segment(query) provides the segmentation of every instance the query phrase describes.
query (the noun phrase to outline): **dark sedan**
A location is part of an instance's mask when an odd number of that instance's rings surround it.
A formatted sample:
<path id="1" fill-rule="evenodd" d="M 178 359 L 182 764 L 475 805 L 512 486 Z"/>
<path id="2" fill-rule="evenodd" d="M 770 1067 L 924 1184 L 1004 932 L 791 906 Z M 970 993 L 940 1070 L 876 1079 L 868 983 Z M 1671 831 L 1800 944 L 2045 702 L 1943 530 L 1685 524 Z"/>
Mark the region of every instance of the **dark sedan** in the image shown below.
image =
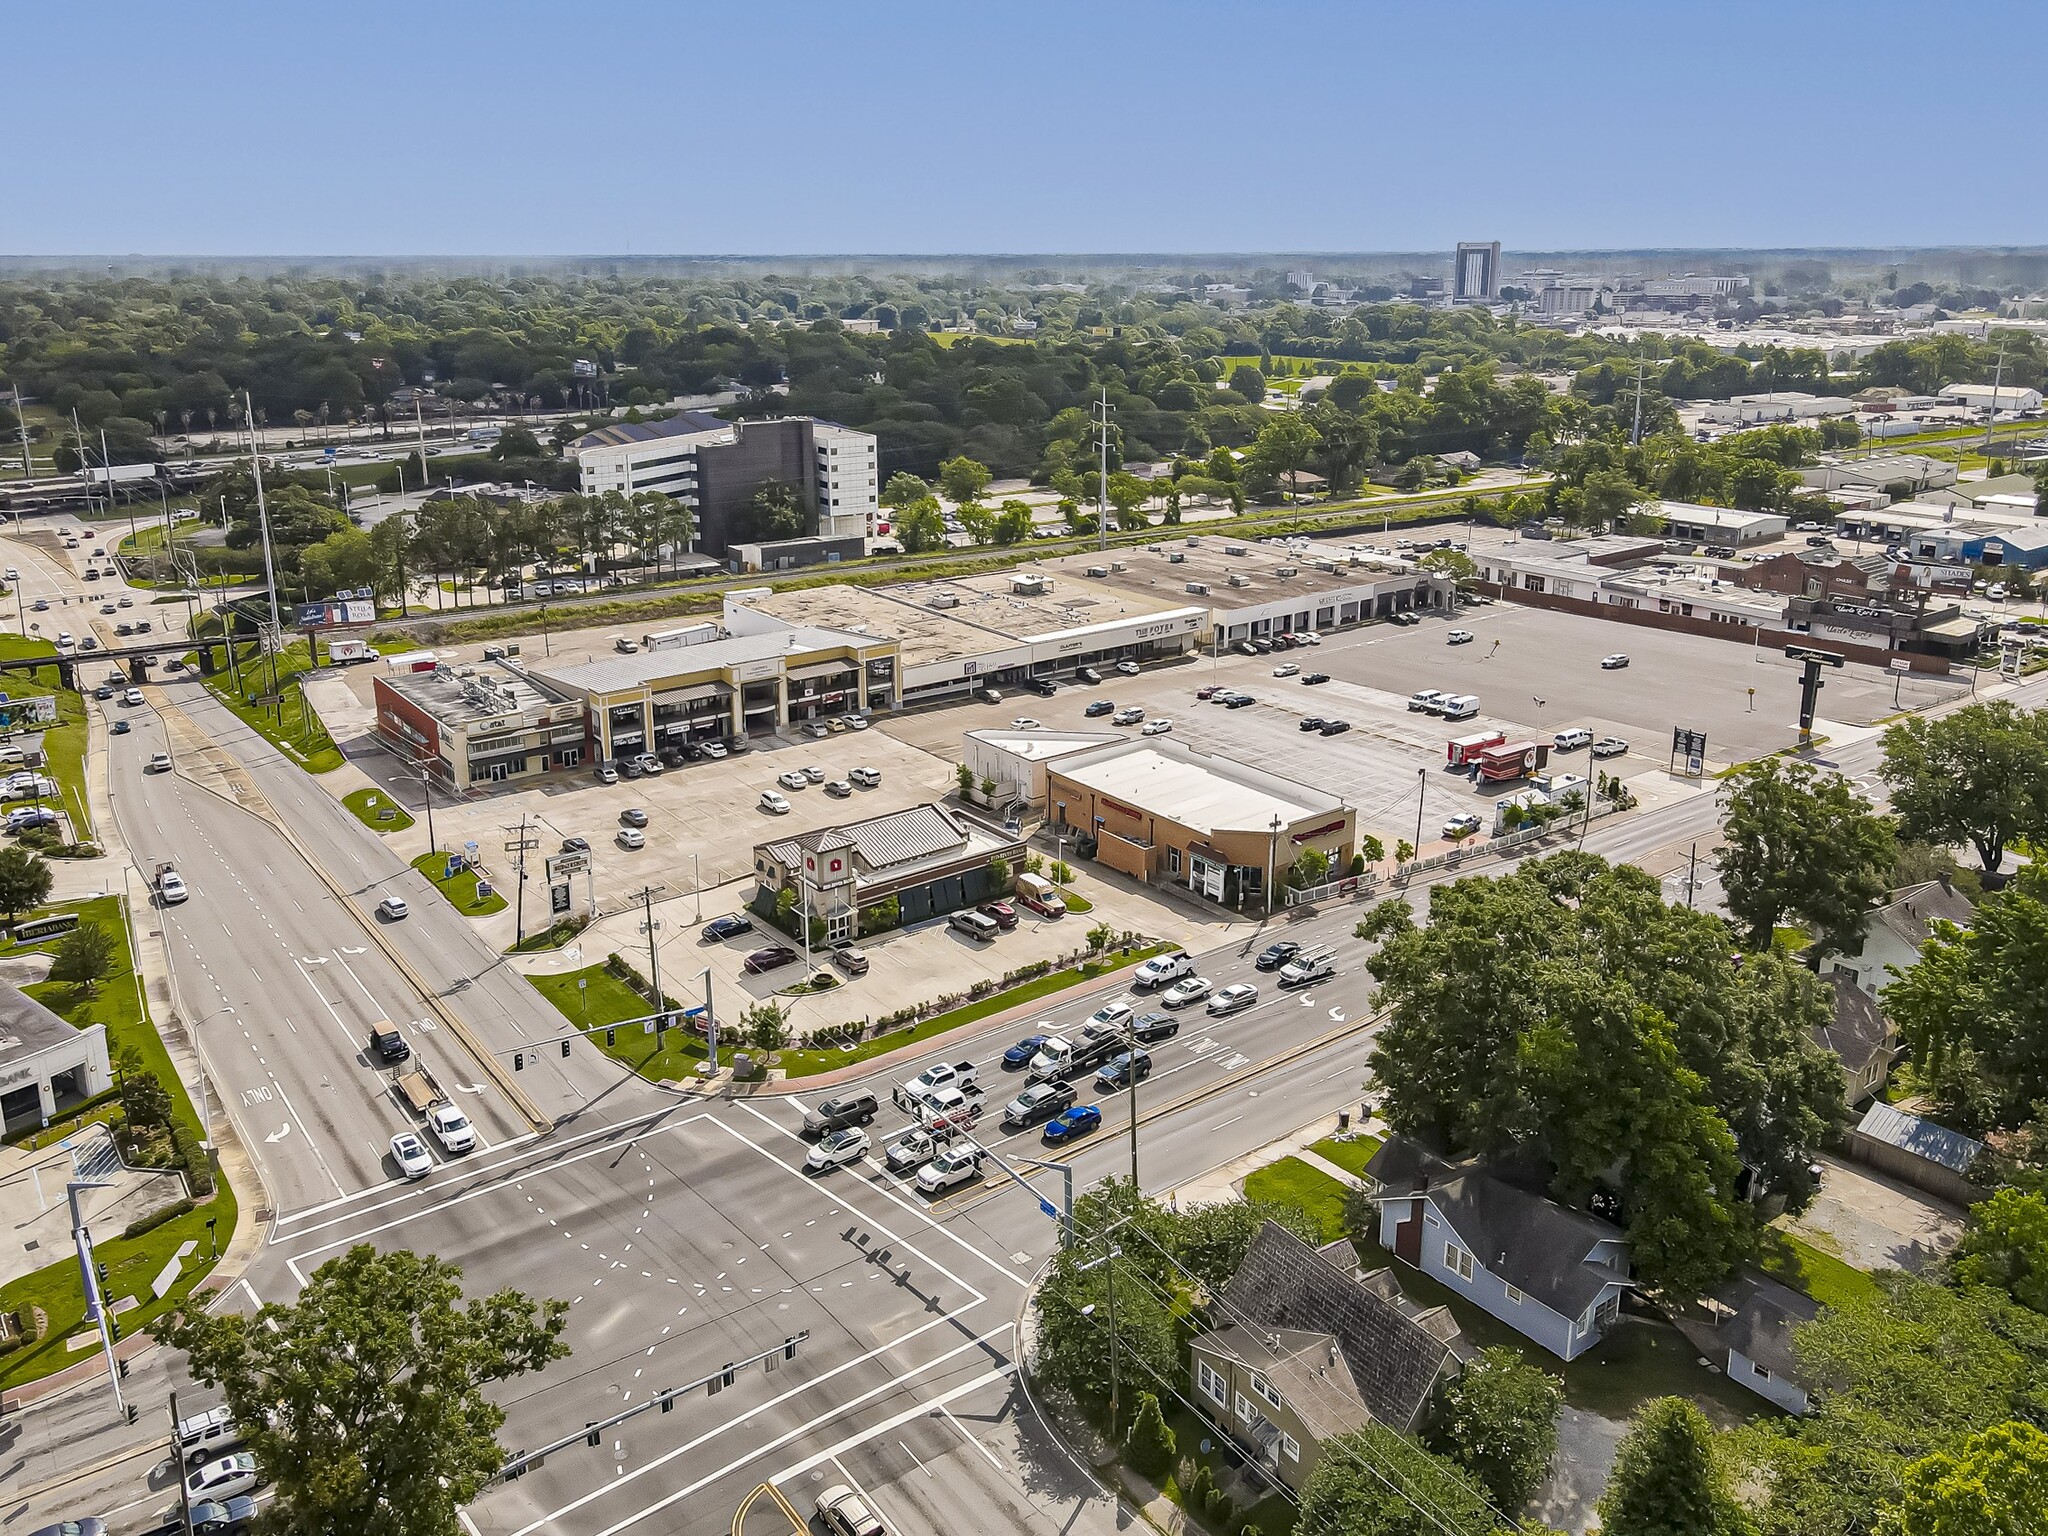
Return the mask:
<path id="1" fill-rule="evenodd" d="M 760 974 L 796 962 L 800 957 L 796 949 L 779 945 L 769 947 L 750 953 L 744 963 L 744 970 L 750 974 Z"/>
<path id="2" fill-rule="evenodd" d="M 1002 1065 L 1005 1070 L 1020 1070 L 1027 1066 L 1049 1036 L 1042 1033 L 1027 1036 L 1005 1051 L 1002 1058 Z"/>
<path id="3" fill-rule="evenodd" d="M 703 942 L 716 943 L 754 931 L 755 926 L 751 918 L 743 914 L 728 914 L 717 918 L 706 924 L 702 932 Z"/>
<path id="4" fill-rule="evenodd" d="M 1351 729 L 1349 722 L 1339 719 L 1333 719 L 1325 722 L 1320 728 L 1320 734 L 1327 737 L 1343 734 Z"/>
<path id="5" fill-rule="evenodd" d="M 1301 946 L 1296 941 L 1282 940 L 1268 945 L 1255 959 L 1255 969 L 1262 971 L 1276 971 L 1296 956 Z"/>

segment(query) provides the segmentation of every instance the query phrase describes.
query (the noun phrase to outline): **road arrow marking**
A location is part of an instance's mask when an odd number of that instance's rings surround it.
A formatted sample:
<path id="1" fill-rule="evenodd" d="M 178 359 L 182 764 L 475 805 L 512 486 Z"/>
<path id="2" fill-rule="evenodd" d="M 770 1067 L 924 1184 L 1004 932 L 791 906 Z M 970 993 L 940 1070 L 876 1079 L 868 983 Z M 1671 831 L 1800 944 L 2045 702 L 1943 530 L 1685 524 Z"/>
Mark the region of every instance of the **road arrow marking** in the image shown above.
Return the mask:
<path id="1" fill-rule="evenodd" d="M 277 1143 L 289 1135 L 291 1131 L 291 1124 L 287 1122 L 280 1126 L 279 1130 L 266 1136 L 265 1139 L 267 1143 Z"/>
<path id="2" fill-rule="evenodd" d="M 346 955 L 360 955 L 366 953 L 368 946 L 355 948 L 343 947 L 339 948 L 339 953 Z"/>
<path id="3" fill-rule="evenodd" d="M 473 1084 L 466 1085 L 458 1083 L 454 1085 L 458 1091 L 473 1094 L 479 1094 L 483 1092 L 483 1085 Z"/>
<path id="4" fill-rule="evenodd" d="M 328 963 L 327 957 L 321 956 L 319 957 L 300 957 L 300 963 L 306 965 L 323 965 Z"/>
<path id="5" fill-rule="evenodd" d="M 1342 1007 L 1333 1007 L 1328 1010 L 1328 1016 L 1333 1022 L 1343 1023 L 1347 1015 Z"/>

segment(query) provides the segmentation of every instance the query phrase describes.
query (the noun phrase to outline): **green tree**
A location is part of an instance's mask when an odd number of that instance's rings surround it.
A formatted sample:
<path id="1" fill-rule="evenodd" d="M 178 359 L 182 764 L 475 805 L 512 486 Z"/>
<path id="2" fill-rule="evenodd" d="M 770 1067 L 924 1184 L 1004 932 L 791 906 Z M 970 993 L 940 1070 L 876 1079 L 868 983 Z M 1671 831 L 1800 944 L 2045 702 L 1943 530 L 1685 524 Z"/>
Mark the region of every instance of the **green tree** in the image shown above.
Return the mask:
<path id="1" fill-rule="evenodd" d="M 47 861 L 18 843 L 0 847 L 0 911 L 4 911 L 9 922 L 15 921 L 21 913 L 34 910 L 48 900 L 53 884 L 53 874 Z"/>
<path id="2" fill-rule="evenodd" d="M 492 459 L 502 461 L 509 459 L 536 459 L 543 456 L 543 450 L 536 435 L 525 427 L 516 424 L 503 427 L 489 454 Z"/>
<path id="3" fill-rule="evenodd" d="M 1855 949 L 1869 911 L 1885 896 L 1895 845 L 1888 822 L 1839 774 L 1823 774 L 1810 765 L 1769 756 L 1737 770 L 1723 786 L 1725 845 L 1715 854 L 1729 912 L 1748 927 L 1751 948 L 1768 948 L 1774 929 L 1789 915 L 1803 921 L 1817 934 L 1822 954 Z"/>
<path id="4" fill-rule="evenodd" d="M 903 511 L 931 496 L 931 486 L 920 477 L 906 471 L 899 471 L 891 475 L 879 499 L 884 506 Z"/>
<path id="5" fill-rule="evenodd" d="M 342 1530 L 389 1536 L 457 1536 L 457 1510 L 475 1498 L 506 1457 L 495 1436 L 506 1415 L 485 1390 L 563 1358 L 567 1306 L 559 1301 L 536 1302 L 511 1289 L 465 1302 L 455 1266 L 403 1250 L 382 1254 L 365 1243 L 318 1267 L 292 1304 L 270 1303 L 253 1316 L 185 1311 L 160 1331 L 167 1346 L 186 1352 L 194 1379 L 221 1388 L 258 1461 L 272 1477 L 275 1502 L 265 1511 L 265 1530 L 285 1536 L 320 1536 Z"/>
<path id="6" fill-rule="evenodd" d="M 173 1099 L 158 1077 L 150 1070 L 129 1070 L 123 1071 L 119 1096 L 124 1115 L 130 1125 L 143 1129 L 169 1126 L 173 1112 Z"/>
<path id="7" fill-rule="evenodd" d="M 99 983 L 113 974 L 116 962 L 114 940 L 105 925 L 91 921 L 82 921 L 61 939 L 55 952 L 48 979 L 73 985 L 90 995 L 96 993 Z"/>
<path id="8" fill-rule="evenodd" d="M 1490 1536 L 1502 1528 L 1479 1486 L 1463 1470 L 1382 1424 L 1369 1421 L 1359 1428 L 1328 1439 L 1301 1491 L 1295 1527 L 1296 1536 Z"/>
<path id="9" fill-rule="evenodd" d="M 1255 406 L 1262 401 L 1266 393 L 1266 377 L 1252 364 L 1239 364 L 1232 370 L 1228 380 L 1228 388 Z"/>
<path id="10" fill-rule="evenodd" d="M 1321 884 L 1328 875 L 1330 867 L 1329 857 L 1321 851 L 1313 848 L 1304 848 L 1288 868 L 1288 883 L 1296 889 L 1305 889 Z"/>
<path id="11" fill-rule="evenodd" d="M 993 542 L 995 535 L 995 516 L 983 505 L 975 500 L 960 504 L 957 514 L 962 529 L 975 546 L 986 546 Z"/>
<path id="12" fill-rule="evenodd" d="M 775 1052 L 787 1045 L 789 1038 L 788 1020 L 784 1010 L 770 999 L 746 1009 L 741 1020 L 742 1033 L 753 1048 L 765 1052 Z"/>
<path id="13" fill-rule="evenodd" d="M 1603 1536 L 1745 1536 L 1753 1527 L 1729 1489 L 1726 1473 L 1715 1458 L 1714 1431 L 1698 1407 L 1684 1399 L 1669 1397 L 1653 1401 L 1638 1413 L 1620 1447 L 1599 1510 Z"/>
<path id="14" fill-rule="evenodd" d="M 1479 567 L 1468 553 L 1454 549 L 1432 549 L 1416 560 L 1417 567 L 1450 577 L 1460 591 L 1466 590 L 1479 577 Z"/>
<path id="15" fill-rule="evenodd" d="M 767 542 L 802 537 L 814 530 L 807 496 L 799 486 L 771 478 L 762 482 L 737 511 L 734 521 L 734 534 L 737 542 Z"/>
<path id="16" fill-rule="evenodd" d="M 1879 1528 L 1883 1536 L 2029 1536 L 2048 1528 L 2048 1435 L 2025 1421 L 2008 1421 L 1969 1437 L 1956 1453 L 1936 1452 L 1905 1467 L 1903 1497 Z"/>
<path id="17" fill-rule="evenodd" d="M 946 497 L 961 506 L 978 501 L 993 476 L 988 466 L 961 454 L 945 461 L 939 467 L 939 484 Z"/>
<path id="18" fill-rule="evenodd" d="M 909 504 L 898 514 L 892 530 L 906 553 L 916 554 L 943 547 L 945 540 L 945 531 L 941 509 L 935 498 L 925 496 Z"/>
<path id="19" fill-rule="evenodd" d="M 1220 1292 L 1235 1273 L 1265 1223 L 1276 1222 L 1305 1241 L 1321 1246 L 1320 1228 L 1301 1208 L 1268 1201 L 1236 1199 L 1191 1206 L 1175 1216 L 1173 1246 L 1175 1257 L 1202 1289 L 1212 1296 Z"/>
<path id="20" fill-rule="evenodd" d="M 378 587 L 381 561 L 371 534 L 359 529 L 347 528 L 330 534 L 299 552 L 299 563 L 303 587 L 310 600 L 323 598 L 342 591 Z"/>
<path id="21" fill-rule="evenodd" d="M 1152 496 L 1152 487 L 1146 482 L 1124 472 L 1120 471 L 1110 476 L 1107 487 L 1108 496 L 1120 529 L 1131 531 L 1147 527 L 1149 521 L 1142 509 Z"/>
<path id="22" fill-rule="evenodd" d="M 975 788 L 976 779 L 973 770 L 969 765 L 963 763 L 956 765 L 955 777 L 959 793 L 965 796 Z"/>
<path id="23" fill-rule="evenodd" d="M 2029 715 L 2003 700 L 1969 706 L 1940 718 L 1915 717 L 1888 728 L 1884 737 L 1884 760 L 1879 772 L 1891 789 L 1891 804 L 1904 839 L 1946 846 L 1968 841 L 1975 847 L 1986 874 L 1996 874 L 2008 843 L 2040 827 L 2048 813 L 2048 736 L 2038 714 Z"/>
<path id="24" fill-rule="evenodd" d="M 987 868 L 992 887 L 999 892 L 1006 890 L 1011 882 L 1012 870 L 1008 860 L 998 855 L 990 858 Z"/>
<path id="25" fill-rule="evenodd" d="M 2048 1313 L 2048 1198 L 2038 1191 L 2005 1188 L 1970 1209 L 1969 1222 L 1954 1258 L 1954 1274 L 1962 1283 L 1997 1286 L 2032 1311 Z"/>
<path id="26" fill-rule="evenodd" d="M 1526 1362 L 1518 1350 L 1497 1346 L 1485 1349 L 1442 1389 L 1432 1414 L 1427 1443 L 1434 1450 L 1459 1464 L 1485 1488 L 1496 1507 L 1511 1513 L 1522 1508 L 1546 1473 L 1557 1443 L 1556 1419 L 1562 1399 L 1562 1385 L 1549 1373 Z"/>
<path id="27" fill-rule="evenodd" d="M 1173 1469 L 1178 1453 L 1176 1436 L 1164 1419 L 1157 1396 L 1152 1391 L 1139 1392 L 1129 1432 L 1128 1448 L 1131 1465 L 1144 1476 L 1157 1479 Z"/>
<path id="28" fill-rule="evenodd" d="M 1262 426 L 1249 455 L 1255 468 L 1277 480 L 1286 479 L 1289 502 L 1298 501 L 1298 478 L 1318 449 L 1321 440 L 1308 418 L 1295 412 L 1274 416 Z"/>
<path id="29" fill-rule="evenodd" d="M 998 508 L 992 530 L 995 543 L 1004 546 L 1012 546 L 1030 539 L 1033 526 L 1031 507 L 1022 501 L 1006 500 Z"/>

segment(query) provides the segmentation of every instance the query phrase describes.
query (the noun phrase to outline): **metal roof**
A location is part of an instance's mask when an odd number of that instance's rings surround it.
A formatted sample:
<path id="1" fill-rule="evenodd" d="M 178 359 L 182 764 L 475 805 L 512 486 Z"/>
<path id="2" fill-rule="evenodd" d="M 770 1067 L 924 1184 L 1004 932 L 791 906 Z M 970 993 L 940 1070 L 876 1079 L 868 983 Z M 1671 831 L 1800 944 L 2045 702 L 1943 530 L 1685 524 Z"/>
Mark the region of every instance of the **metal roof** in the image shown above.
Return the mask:
<path id="1" fill-rule="evenodd" d="M 596 429 L 577 438 L 568 446 L 571 453 L 586 449 L 619 446 L 702 432 L 731 429 L 734 423 L 705 412 L 685 411 L 661 421 L 634 423 L 620 422 Z"/>
<path id="2" fill-rule="evenodd" d="M 1888 1104 L 1874 1103 L 1856 1129 L 1873 1139 L 1898 1147 L 1959 1174 L 1966 1174 L 1974 1161 L 1985 1150 L 1982 1143 L 1917 1116 L 1905 1113 Z"/>
<path id="3" fill-rule="evenodd" d="M 799 863 L 802 851 L 851 845 L 858 863 L 869 873 L 882 872 L 951 851 L 965 850 L 970 838 L 966 829 L 947 809 L 933 802 L 863 821 L 825 829 L 766 845 L 769 856 L 786 867 Z"/>
<path id="4" fill-rule="evenodd" d="M 37 1053 L 52 1047 L 76 1041 L 84 1031 L 75 1027 L 41 1003 L 11 985 L 0 983 L 0 1061 Z"/>

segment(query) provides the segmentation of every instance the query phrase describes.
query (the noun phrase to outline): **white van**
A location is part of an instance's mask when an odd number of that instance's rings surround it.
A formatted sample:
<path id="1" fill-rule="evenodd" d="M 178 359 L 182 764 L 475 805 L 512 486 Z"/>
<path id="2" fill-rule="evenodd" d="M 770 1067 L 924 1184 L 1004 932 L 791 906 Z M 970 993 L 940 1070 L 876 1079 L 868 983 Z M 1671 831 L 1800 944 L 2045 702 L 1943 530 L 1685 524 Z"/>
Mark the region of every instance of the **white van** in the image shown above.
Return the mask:
<path id="1" fill-rule="evenodd" d="M 1562 752 L 1574 750 L 1590 746 L 1594 738 L 1590 730 L 1582 727 L 1562 730 L 1554 734 L 1554 750 Z"/>
<path id="2" fill-rule="evenodd" d="M 1439 712 L 1445 720 L 1458 720 L 1470 718 L 1478 713 L 1480 703 L 1476 695 L 1453 695 L 1447 697 L 1442 701 Z"/>
<path id="3" fill-rule="evenodd" d="M 1412 695 L 1406 707 L 1412 712 L 1439 713 L 1447 696 L 1440 690 L 1430 689 L 1420 691 Z"/>
<path id="4" fill-rule="evenodd" d="M 1316 945 L 1304 948 L 1280 970 L 1278 981 L 1283 988 L 1302 986 L 1335 975 L 1335 950 L 1329 945 Z"/>

